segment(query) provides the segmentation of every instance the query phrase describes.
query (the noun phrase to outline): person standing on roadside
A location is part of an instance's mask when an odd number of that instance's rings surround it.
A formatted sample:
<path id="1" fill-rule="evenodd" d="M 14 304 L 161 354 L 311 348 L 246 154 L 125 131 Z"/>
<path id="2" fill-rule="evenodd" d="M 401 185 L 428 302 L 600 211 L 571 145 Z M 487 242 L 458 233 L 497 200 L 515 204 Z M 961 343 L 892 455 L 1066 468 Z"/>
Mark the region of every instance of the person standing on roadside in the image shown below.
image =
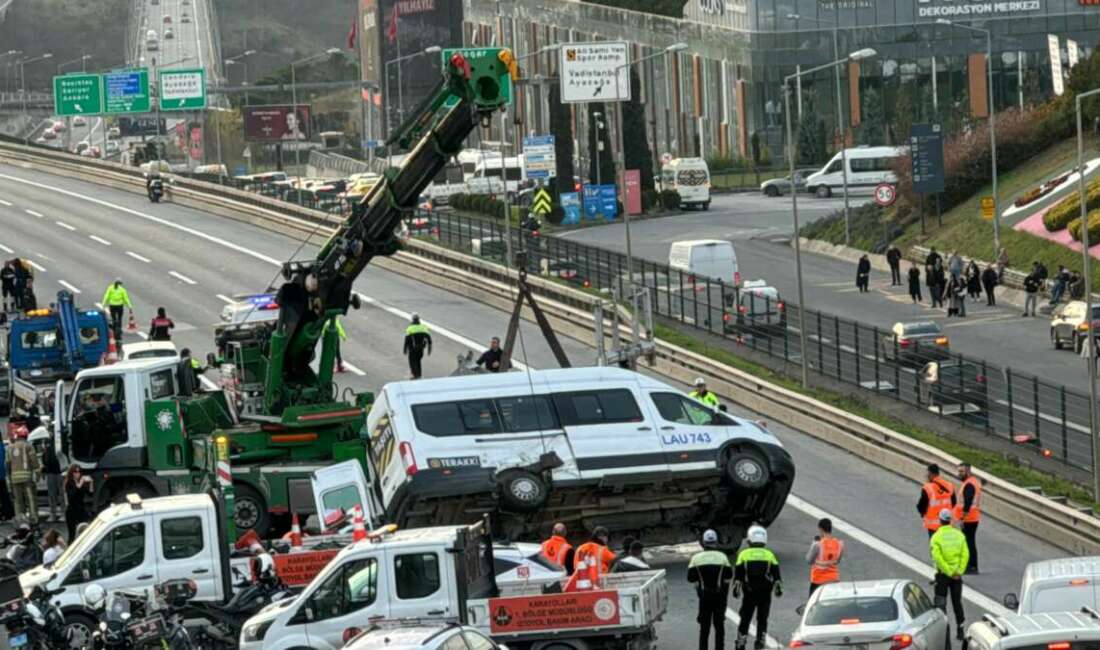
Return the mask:
<path id="1" fill-rule="evenodd" d="M 19 258 L 14 258 L 13 264 L 15 275 L 15 310 L 26 310 L 25 302 L 25 298 L 27 291 L 27 286 L 31 279 L 32 275 L 25 261 Z"/>
<path id="2" fill-rule="evenodd" d="M 1001 246 L 996 259 L 996 267 L 998 283 L 999 284 L 1003 282 L 1003 275 L 1005 270 L 1009 265 L 1009 258 L 1005 248 Z"/>
<path id="3" fill-rule="evenodd" d="M 694 380 L 694 390 L 688 396 L 702 403 L 715 410 L 719 409 L 720 405 L 720 401 L 716 395 L 708 389 L 704 378 L 699 377 Z"/>
<path id="4" fill-rule="evenodd" d="M 921 285 L 921 281 L 920 272 L 915 264 L 913 264 L 908 271 L 908 284 L 909 294 L 914 304 L 922 302 Z"/>
<path id="5" fill-rule="evenodd" d="M 956 638 L 960 641 L 964 639 L 964 627 L 965 615 L 962 602 L 963 576 L 967 568 L 969 557 L 967 542 L 963 533 L 952 525 L 952 510 L 945 508 L 938 513 L 939 527 L 931 537 L 929 544 L 930 554 L 935 567 L 934 586 L 934 604 L 946 614 L 948 595 L 950 597 L 956 623 Z"/>
<path id="6" fill-rule="evenodd" d="M 782 597 L 783 590 L 778 560 L 773 551 L 767 547 L 768 540 L 767 531 L 759 525 L 752 525 L 747 532 L 748 546 L 738 553 L 734 566 L 734 597 L 743 591 L 743 598 L 739 613 L 741 619 L 738 628 L 738 634 L 735 645 L 736 650 L 745 650 L 749 628 L 755 612 L 756 620 L 756 632 L 753 650 L 764 650 L 773 593 L 775 597 Z"/>
<path id="7" fill-rule="evenodd" d="M 980 297 L 981 291 L 981 282 L 980 278 L 981 272 L 975 261 L 971 260 L 966 269 L 965 275 L 967 286 L 968 297 L 975 300 Z"/>
<path id="8" fill-rule="evenodd" d="M 47 439 L 42 459 L 42 469 L 46 482 L 50 514 L 48 520 L 52 522 L 59 522 L 65 509 L 65 505 L 62 484 L 62 471 L 52 439 Z"/>
<path id="9" fill-rule="evenodd" d="M 65 514 L 69 544 L 73 543 L 78 534 L 78 527 L 89 519 L 85 504 L 86 495 L 91 494 L 93 487 L 92 477 L 84 476 L 80 467 L 75 464 L 71 464 L 65 474 L 64 487 L 67 503 Z"/>
<path id="10" fill-rule="evenodd" d="M 710 631 L 713 626 L 715 638 L 715 650 L 725 650 L 725 622 L 730 582 L 733 578 L 733 569 L 726 554 L 717 548 L 719 539 L 716 531 L 709 529 L 703 532 L 702 541 L 703 550 L 693 555 L 688 565 L 687 580 L 695 585 L 699 601 L 697 620 L 699 627 L 699 650 L 708 650 Z"/>
<path id="11" fill-rule="evenodd" d="M 406 329 L 403 352 L 407 355 L 412 379 L 419 379 L 422 375 L 422 367 L 421 362 L 425 352 L 430 356 L 432 348 L 432 340 L 429 329 L 421 323 L 419 315 L 415 313 L 411 315 L 411 321 Z"/>
<path id="12" fill-rule="evenodd" d="M 900 265 L 902 257 L 902 252 L 896 245 L 892 244 L 885 255 L 891 271 L 891 286 L 902 286 L 901 278 Z"/>
<path id="13" fill-rule="evenodd" d="M 962 277 L 963 269 L 963 259 L 958 255 L 957 251 L 953 251 L 948 259 L 947 267 L 951 278 L 956 280 Z"/>
<path id="14" fill-rule="evenodd" d="M 950 482 L 940 476 L 940 469 L 937 464 L 932 463 L 927 466 L 926 482 L 922 485 L 921 492 L 916 508 L 922 519 L 925 528 L 930 538 L 941 525 L 939 514 L 945 509 L 950 513 L 956 502 L 954 487 Z"/>
<path id="15" fill-rule="evenodd" d="M 999 282 L 999 277 L 997 272 L 992 264 L 988 264 L 986 268 L 982 273 L 981 278 L 982 283 L 986 296 L 988 306 L 995 306 L 996 302 L 994 292 L 995 288 Z"/>
<path id="16" fill-rule="evenodd" d="M 976 544 L 976 534 L 981 518 L 981 512 L 980 508 L 982 488 L 982 483 L 972 472 L 971 464 L 963 462 L 958 465 L 957 472 L 959 477 L 962 482 L 960 490 L 961 498 L 957 500 L 954 513 L 954 519 L 961 523 L 962 531 L 966 540 L 969 559 L 964 573 L 970 575 L 978 574 L 978 552 Z"/>
<path id="17" fill-rule="evenodd" d="M 20 424 L 12 433 L 13 440 L 7 451 L 5 462 L 14 498 L 15 518 L 23 517 L 32 527 L 38 526 L 38 515 L 36 481 L 37 474 L 41 469 L 37 455 L 27 439 L 29 432 L 26 426 Z"/>
<path id="18" fill-rule="evenodd" d="M 171 331 L 174 327 L 174 322 L 166 316 L 166 309 L 163 307 L 158 307 L 156 317 L 152 319 L 148 336 L 150 341 L 171 341 Z"/>
<path id="19" fill-rule="evenodd" d="M 937 251 L 934 246 L 930 248 L 929 254 L 926 256 L 925 263 L 925 270 L 926 274 L 930 274 L 937 263 L 942 263 L 942 256 Z"/>
<path id="20" fill-rule="evenodd" d="M 844 543 L 832 535 L 833 528 L 831 519 L 825 518 L 818 521 L 818 533 L 806 554 L 806 560 L 810 567 L 810 581 L 809 594 L 812 595 L 821 585 L 840 581 L 839 564 L 843 555 Z"/>
<path id="21" fill-rule="evenodd" d="M 1022 317 L 1026 317 L 1030 316 L 1034 317 L 1038 299 L 1038 293 L 1042 285 L 1042 280 L 1039 276 L 1038 271 L 1035 267 L 1039 264 L 1036 262 L 1031 273 L 1026 276 L 1024 280 L 1025 300 L 1024 309 Z"/>
<path id="22" fill-rule="evenodd" d="M 2 268 L 0 268 L 0 296 L 2 296 L 2 310 L 5 312 L 14 311 L 16 303 L 16 289 L 15 282 L 16 274 L 14 266 L 11 261 L 5 261 Z"/>
<path id="23" fill-rule="evenodd" d="M 935 300 L 939 307 L 944 307 L 944 300 L 947 283 L 947 279 L 942 262 L 937 261 L 933 268 L 933 276 Z"/>
<path id="24" fill-rule="evenodd" d="M 869 276 L 871 269 L 871 265 L 868 256 L 865 254 L 860 257 L 857 266 L 857 287 L 862 294 L 868 292 Z"/>

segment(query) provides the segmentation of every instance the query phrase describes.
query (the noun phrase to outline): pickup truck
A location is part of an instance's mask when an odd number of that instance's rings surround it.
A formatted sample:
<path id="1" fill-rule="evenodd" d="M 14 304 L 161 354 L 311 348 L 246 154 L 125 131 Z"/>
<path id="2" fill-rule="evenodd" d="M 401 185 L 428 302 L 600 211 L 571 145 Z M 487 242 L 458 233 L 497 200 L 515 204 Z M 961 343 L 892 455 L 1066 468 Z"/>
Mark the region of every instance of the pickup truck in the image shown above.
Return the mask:
<path id="1" fill-rule="evenodd" d="M 538 650 L 545 647 L 603 650 L 649 650 L 657 647 L 654 626 L 667 609 L 668 593 L 664 570 L 606 575 L 595 590 L 562 593 L 562 580 L 512 582 L 499 586 L 493 572 L 494 557 L 485 522 L 470 525 L 384 531 L 343 549 L 297 597 L 280 601 L 265 608 L 244 623 L 239 650 L 285 650 L 308 647 L 318 650 L 336 650 L 367 627 L 382 620 L 414 618 L 461 621 L 513 649 Z"/>

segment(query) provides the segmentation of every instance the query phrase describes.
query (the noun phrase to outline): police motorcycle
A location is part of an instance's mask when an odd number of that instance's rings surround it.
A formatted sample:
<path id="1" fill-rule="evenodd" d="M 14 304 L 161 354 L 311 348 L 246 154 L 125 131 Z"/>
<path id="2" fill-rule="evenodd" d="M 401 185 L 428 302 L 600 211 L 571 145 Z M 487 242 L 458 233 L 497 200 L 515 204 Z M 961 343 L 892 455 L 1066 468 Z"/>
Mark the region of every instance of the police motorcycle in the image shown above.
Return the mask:
<path id="1" fill-rule="evenodd" d="M 245 580 L 237 585 L 238 591 L 227 603 L 191 602 L 181 609 L 182 616 L 189 621 L 201 620 L 207 623 L 199 627 L 193 627 L 196 645 L 204 650 L 227 650 L 237 647 L 244 623 L 252 616 L 271 603 L 279 601 L 292 595 L 291 591 L 276 574 L 274 562 L 270 555 L 262 553 L 251 560 L 252 581 Z"/>
<path id="2" fill-rule="evenodd" d="M 159 203 L 164 193 L 164 187 L 163 180 L 159 174 L 152 174 L 147 176 L 146 181 L 147 193 L 151 202 L 155 203 Z"/>
<path id="3" fill-rule="evenodd" d="M 0 569 L 21 573 L 41 565 L 43 560 L 43 549 L 38 537 L 38 531 L 33 527 L 25 523 L 20 525 L 13 534 L 3 539 L 3 556 L 0 560 Z"/>
<path id="4" fill-rule="evenodd" d="M 51 650 L 68 647 L 70 643 L 67 629 L 64 618 L 59 606 L 51 601 L 52 597 L 61 594 L 65 589 L 47 590 L 41 586 L 35 586 L 24 600 L 17 573 L 7 573 L 5 577 L 0 579 L 0 622 L 5 628 L 8 638 L 8 647 L 12 650 Z"/>
<path id="5" fill-rule="evenodd" d="M 168 581 L 157 586 L 151 596 L 147 598 L 145 594 L 116 590 L 109 594 L 99 585 L 90 585 L 85 591 L 85 600 L 89 607 L 98 612 L 100 620 L 97 630 L 93 632 L 92 646 L 93 650 L 192 650 L 193 646 L 180 613 L 182 606 L 196 594 L 196 587 L 194 581 L 183 579 Z"/>

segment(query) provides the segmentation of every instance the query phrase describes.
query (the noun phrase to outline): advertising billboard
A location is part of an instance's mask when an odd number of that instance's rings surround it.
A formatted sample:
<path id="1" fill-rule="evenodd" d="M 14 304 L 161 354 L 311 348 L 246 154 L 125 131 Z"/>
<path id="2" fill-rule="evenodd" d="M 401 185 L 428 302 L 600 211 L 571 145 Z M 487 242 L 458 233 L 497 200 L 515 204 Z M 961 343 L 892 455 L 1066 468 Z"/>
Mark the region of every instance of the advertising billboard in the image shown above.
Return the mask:
<path id="1" fill-rule="evenodd" d="M 245 140 L 249 142 L 275 142 L 302 141 L 310 139 L 310 105 L 268 105 L 266 106 L 243 106 L 243 116 Z"/>

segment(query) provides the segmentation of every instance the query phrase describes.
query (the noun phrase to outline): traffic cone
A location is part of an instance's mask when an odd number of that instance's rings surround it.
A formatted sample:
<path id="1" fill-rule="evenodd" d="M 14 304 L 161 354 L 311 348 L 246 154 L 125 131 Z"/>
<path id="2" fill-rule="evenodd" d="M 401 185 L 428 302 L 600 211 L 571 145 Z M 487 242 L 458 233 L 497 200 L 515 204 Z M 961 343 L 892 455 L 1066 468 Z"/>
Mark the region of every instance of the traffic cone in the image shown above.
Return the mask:
<path id="1" fill-rule="evenodd" d="M 585 591 L 593 589 L 593 583 L 591 579 L 589 569 L 587 564 L 583 559 L 576 563 L 574 571 L 563 588 L 563 592 L 568 592 Z"/>
<path id="2" fill-rule="evenodd" d="M 138 327 L 134 315 L 133 310 L 130 310 L 129 315 L 129 319 L 127 327 L 127 330 L 131 332 L 138 332 Z"/>
<path id="3" fill-rule="evenodd" d="M 119 361 L 118 349 L 113 329 L 109 328 L 108 349 L 103 361 L 103 365 L 110 365 Z"/>
<path id="4" fill-rule="evenodd" d="M 364 520 L 361 507 L 356 505 L 353 521 L 353 542 L 356 542 L 367 539 L 367 532 L 365 528 Z"/>
<path id="5" fill-rule="evenodd" d="M 291 530 L 288 534 L 292 548 L 302 548 L 302 537 L 301 530 L 297 513 L 292 513 L 292 526 Z"/>

